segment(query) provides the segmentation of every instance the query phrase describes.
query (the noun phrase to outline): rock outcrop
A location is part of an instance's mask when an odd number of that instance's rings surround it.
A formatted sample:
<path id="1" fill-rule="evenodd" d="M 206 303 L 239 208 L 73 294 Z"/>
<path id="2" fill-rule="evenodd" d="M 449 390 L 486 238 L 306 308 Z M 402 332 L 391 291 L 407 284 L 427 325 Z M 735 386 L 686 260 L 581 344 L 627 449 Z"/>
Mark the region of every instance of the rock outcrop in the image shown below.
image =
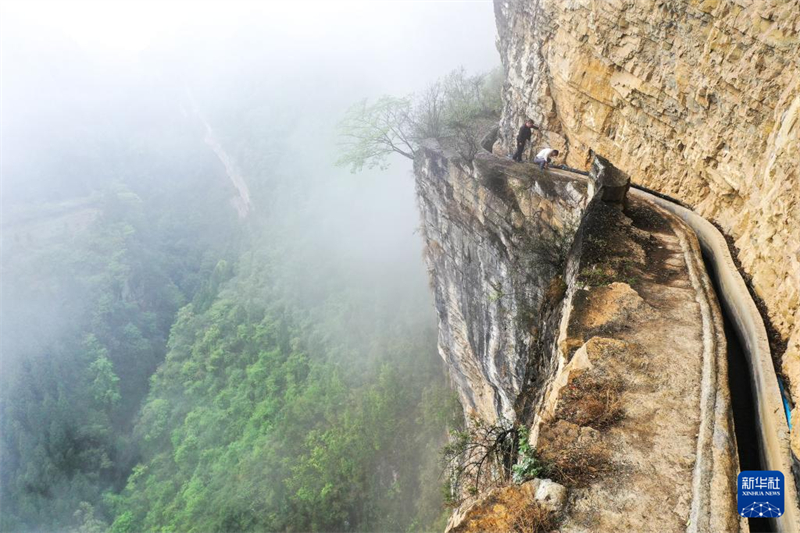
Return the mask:
<path id="1" fill-rule="evenodd" d="M 682 200 L 734 238 L 740 263 L 766 305 L 773 325 L 788 344 L 782 363 L 783 373 L 790 379 L 794 400 L 800 398 L 800 86 L 800 3 L 796 0 L 633 0 L 495 0 L 498 44 L 506 75 L 500 145 L 503 152 L 511 146 L 513 133 L 525 117 L 532 117 L 545 131 L 536 148 L 547 145 L 560 149 L 571 166 L 588 168 L 590 150 L 603 155 L 639 183 Z"/>
<path id="2" fill-rule="evenodd" d="M 565 487 L 548 479 L 540 479 L 536 478 L 520 485 L 495 488 L 459 507 L 452 515 L 444 533 L 479 533 L 499 531 L 538 531 L 551 528 L 556 524 L 555 515 L 563 509 L 566 503 L 567 491 Z"/>
<path id="3" fill-rule="evenodd" d="M 749 529 L 735 511 L 735 481 L 740 463 L 731 409 L 725 336 L 720 308 L 691 224 L 643 193 L 627 194 L 632 181 L 678 199 L 734 237 L 739 263 L 767 308 L 770 321 L 788 347 L 778 363 L 797 400 L 800 394 L 800 0 L 495 0 L 499 52 L 506 72 L 500 130 L 483 145 L 487 151 L 468 163 L 439 143 L 425 144 L 414 163 L 428 265 L 440 323 L 439 346 L 467 413 L 490 423 L 515 421 L 530 427 L 530 441 L 551 480 L 568 494 L 552 507 L 535 496 L 541 480 L 479 493 L 454 514 L 449 529 L 464 532 L 531 525 L 568 531 L 660 530 L 669 531 L 732 531 Z M 511 150 L 518 125 L 529 116 L 543 128 L 531 148 L 557 147 L 569 166 L 591 170 L 591 179 L 498 158 Z M 756 424 L 770 464 L 787 465 L 792 459 L 782 417 Z M 775 377 L 766 383 L 767 367 L 755 378 L 759 412 L 780 402 Z M 796 530 L 798 513 L 793 491 L 787 512 L 777 523 L 780 530 Z M 762 349 L 750 369 L 763 369 L 767 350 Z M 796 456 L 800 456 L 800 430 L 791 437 Z M 744 462 L 765 455 L 742 450 Z"/>
<path id="4" fill-rule="evenodd" d="M 627 178 L 611 166 L 596 171 L 593 179 L 557 171 L 541 172 L 536 165 L 515 164 L 485 152 L 468 164 L 434 142 L 425 146 L 415 163 L 426 253 L 440 324 L 440 348 L 467 413 L 487 421 L 514 420 L 531 428 L 530 441 L 553 481 L 567 488 L 569 503 L 548 511 L 526 486 L 509 486 L 477 495 L 453 514 L 450 531 L 477 531 L 536 521 L 568 531 L 648 530 L 656 523 L 661 531 L 732 531 L 741 527 L 735 507 L 735 484 L 738 462 L 727 380 L 726 341 L 719 307 L 693 232 L 677 217 L 638 197 L 626 200 Z"/>
<path id="5" fill-rule="evenodd" d="M 589 184 L 555 175 L 547 175 L 536 168 L 521 168 L 487 153 L 478 155 L 470 165 L 434 142 L 423 147 L 421 156 L 415 162 L 416 182 L 426 248 L 425 253 L 439 319 L 439 350 L 447 364 L 466 411 L 492 423 L 502 418 L 511 421 L 516 419 L 515 404 L 527 381 L 547 373 L 542 370 L 552 362 L 536 352 L 541 343 L 541 309 L 547 292 L 560 272 L 587 201 Z"/>

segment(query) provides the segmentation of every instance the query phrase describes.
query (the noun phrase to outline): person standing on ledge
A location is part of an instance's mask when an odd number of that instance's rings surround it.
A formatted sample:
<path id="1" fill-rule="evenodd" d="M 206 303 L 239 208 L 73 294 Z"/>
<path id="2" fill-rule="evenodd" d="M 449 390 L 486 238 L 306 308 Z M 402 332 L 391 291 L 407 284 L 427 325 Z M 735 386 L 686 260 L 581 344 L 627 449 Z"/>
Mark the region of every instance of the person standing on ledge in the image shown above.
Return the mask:
<path id="1" fill-rule="evenodd" d="M 559 151 L 555 149 L 545 148 L 538 153 L 534 159 L 534 163 L 539 165 L 542 170 L 549 167 L 551 163 L 551 158 L 559 155 Z"/>
<path id="2" fill-rule="evenodd" d="M 513 161 L 521 162 L 524 149 L 527 142 L 530 141 L 532 134 L 532 129 L 538 129 L 531 119 L 527 119 L 519 131 L 517 137 L 517 149 L 513 157 Z"/>

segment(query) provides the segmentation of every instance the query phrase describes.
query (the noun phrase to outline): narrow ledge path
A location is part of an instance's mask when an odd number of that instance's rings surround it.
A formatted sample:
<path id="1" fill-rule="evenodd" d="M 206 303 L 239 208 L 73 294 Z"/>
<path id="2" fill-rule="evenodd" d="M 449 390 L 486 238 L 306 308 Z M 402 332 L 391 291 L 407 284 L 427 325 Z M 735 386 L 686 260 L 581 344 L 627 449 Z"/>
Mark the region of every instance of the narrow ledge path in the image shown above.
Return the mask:
<path id="1" fill-rule="evenodd" d="M 631 189 L 630 193 L 637 197 L 642 198 L 681 218 L 694 232 L 706 257 L 714 270 L 708 273 L 716 279 L 719 289 L 717 296 L 726 313 L 731 319 L 747 356 L 752 377 L 763 462 L 766 469 L 782 471 L 785 476 L 785 514 L 775 521 L 779 532 L 800 532 L 800 512 L 795 481 L 793 477 L 793 459 L 790 446 L 789 430 L 777 377 L 773 364 L 765 325 L 756 305 L 735 265 L 724 237 L 715 226 L 701 216 L 682 206 L 638 189 Z"/>
<path id="2" fill-rule="evenodd" d="M 637 188 L 631 188 L 630 194 L 678 217 L 694 232 L 703 254 L 713 269 L 707 273 L 716 280 L 716 295 L 725 313 L 730 319 L 747 358 L 752 382 L 760 448 L 763 455 L 762 462 L 766 470 L 775 470 L 783 472 L 786 480 L 785 491 L 785 511 L 783 516 L 775 521 L 776 531 L 790 533 L 800 532 L 800 508 L 794 471 L 795 461 L 791 452 L 789 428 L 778 380 L 772 360 L 766 328 L 760 313 L 747 288 L 736 266 L 724 237 L 712 223 L 686 207 Z M 587 177 L 578 173 L 558 169 L 551 172 L 586 182 Z"/>

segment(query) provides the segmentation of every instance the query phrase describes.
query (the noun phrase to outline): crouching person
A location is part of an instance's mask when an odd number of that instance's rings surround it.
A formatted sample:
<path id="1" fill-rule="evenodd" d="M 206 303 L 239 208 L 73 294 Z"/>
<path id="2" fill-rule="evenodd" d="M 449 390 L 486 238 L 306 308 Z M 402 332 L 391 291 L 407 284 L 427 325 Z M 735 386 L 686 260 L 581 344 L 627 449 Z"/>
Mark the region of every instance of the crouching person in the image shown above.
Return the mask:
<path id="1" fill-rule="evenodd" d="M 533 161 L 534 163 L 539 165 L 542 170 L 550 167 L 552 158 L 553 158 L 559 155 L 559 151 L 555 149 L 545 148 L 539 152 L 536 156 Z"/>

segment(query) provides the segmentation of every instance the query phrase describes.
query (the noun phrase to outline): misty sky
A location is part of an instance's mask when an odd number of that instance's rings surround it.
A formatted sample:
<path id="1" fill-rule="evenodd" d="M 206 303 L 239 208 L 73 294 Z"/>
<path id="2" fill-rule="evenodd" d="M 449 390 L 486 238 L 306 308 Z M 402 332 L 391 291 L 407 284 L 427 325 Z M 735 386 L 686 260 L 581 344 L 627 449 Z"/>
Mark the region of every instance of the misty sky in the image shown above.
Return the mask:
<path id="1" fill-rule="evenodd" d="M 285 340 L 293 362 L 307 340 L 311 357 L 334 368 L 358 368 L 366 380 L 395 357 L 403 370 L 411 354 L 432 366 L 416 366 L 426 380 L 407 379 L 415 385 L 445 387 L 436 355 L 434 306 L 427 282 L 411 161 L 396 155 L 389 169 L 367 168 L 357 174 L 335 164 L 343 149 L 337 125 L 352 104 L 386 95 L 409 96 L 462 66 L 471 75 L 499 67 L 492 2 L 182 1 L 0 0 L 0 389 L 9 432 L 3 430 L 3 494 L 19 504 L 0 523 L 18 531 L 17 520 L 38 531 L 62 530 L 81 519 L 75 512 L 78 502 L 90 502 L 109 524 L 116 512 L 100 494 L 120 491 L 138 453 L 137 412 L 152 390 L 152 375 L 182 333 L 181 327 L 221 329 L 237 324 L 213 352 L 232 366 L 251 365 L 238 337 L 252 324 L 254 353 L 272 366 Z M 121 393 L 101 409 L 109 423 L 100 423 L 100 397 L 94 388 L 105 378 L 112 393 L 118 379 Z M 276 407 L 295 394 L 295 370 L 286 370 L 287 392 L 274 392 Z M 412 422 L 427 400 L 400 405 Z M 314 394 L 327 388 L 310 381 Z M 402 391 L 396 402 L 411 402 Z"/>
<path id="2" fill-rule="evenodd" d="M 329 189 L 305 200 L 330 213 L 318 213 L 341 242 L 358 241 L 353 247 L 375 256 L 375 247 L 386 249 L 407 240 L 418 223 L 409 161 L 397 159 L 388 171 L 367 170 L 356 176 L 332 165 L 337 155 L 335 127 L 347 106 L 363 98 L 384 94 L 403 95 L 419 90 L 461 65 L 473 74 L 499 66 L 492 2 L 473 2 L 185 2 L 53 1 L 2 2 L 2 183 L 4 220 L 16 205 L 57 201 L 84 196 L 127 171 L 131 146 L 149 130 L 161 130 L 178 108 L 185 112 L 185 93 L 190 91 L 213 128 L 245 137 L 245 124 L 269 119 L 285 136 L 294 171 L 325 174 Z M 256 146 L 260 133 L 251 131 L 250 146 Z"/>
<path id="3" fill-rule="evenodd" d="M 13 50 L 16 38 L 28 31 L 50 36 L 54 45 L 62 35 L 110 64 L 139 59 L 150 49 L 163 50 L 178 42 L 194 42 L 198 52 L 213 55 L 221 44 L 253 29 L 261 37 L 256 44 L 279 65 L 288 65 L 299 71 L 334 68 L 357 73 L 381 91 L 407 92 L 459 65 L 478 71 L 490 68 L 499 62 L 494 46 L 495 27 L 492 1 L 383 1 L 363 2 L 341 1 L 255 1 L 212 2 L 206 1 L 77 1 L 10 1 L 2 2 L 3 33 L 13 30 L 3 44 Z"/>

